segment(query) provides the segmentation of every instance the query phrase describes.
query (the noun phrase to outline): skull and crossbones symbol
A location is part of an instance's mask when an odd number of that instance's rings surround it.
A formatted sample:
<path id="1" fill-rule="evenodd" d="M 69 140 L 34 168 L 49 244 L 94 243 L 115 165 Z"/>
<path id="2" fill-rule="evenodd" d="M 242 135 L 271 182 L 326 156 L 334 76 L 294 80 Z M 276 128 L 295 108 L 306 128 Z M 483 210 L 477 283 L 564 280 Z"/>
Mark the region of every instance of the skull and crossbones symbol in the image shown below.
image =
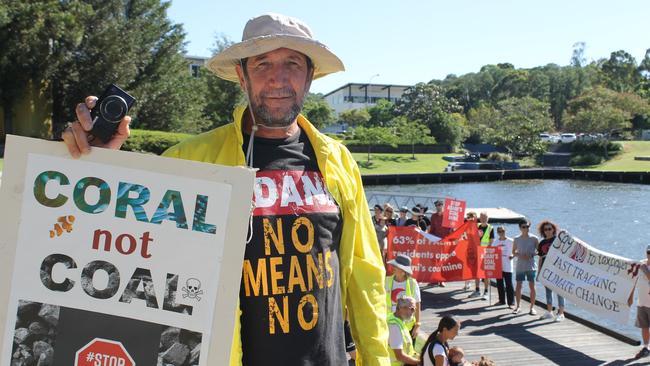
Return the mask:
<path id="1" fill-rule="evenodd" d="M 201 282 L 195 278 L 190 278 L 186 280 L 186 286 L 182 287 L 182 290 L 186 293 L 181 296 L 185 298 L 195 299 L 199 301 L 202 299 L 199 295 L 201 295 L 205 292 L 202 290 L 200 290 L 201 286 Z"/>

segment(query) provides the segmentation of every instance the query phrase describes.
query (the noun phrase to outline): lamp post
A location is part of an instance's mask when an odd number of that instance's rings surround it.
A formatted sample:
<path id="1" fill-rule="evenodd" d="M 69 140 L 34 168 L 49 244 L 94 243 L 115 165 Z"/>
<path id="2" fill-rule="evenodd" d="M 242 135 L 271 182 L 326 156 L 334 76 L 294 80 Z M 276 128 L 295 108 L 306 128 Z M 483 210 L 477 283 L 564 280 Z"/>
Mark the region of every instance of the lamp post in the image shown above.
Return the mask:
<path id="1" fill-rule="evenodd" d="M 368 85 L 366 87 L 366 105 L 370 104 L 369 103 L 369 99 L 370 97 L 368 96 L 369 88 L 373 79 L 376 77 L 381 76 L 378 74 L 373 74 L 369 79 Z"/>

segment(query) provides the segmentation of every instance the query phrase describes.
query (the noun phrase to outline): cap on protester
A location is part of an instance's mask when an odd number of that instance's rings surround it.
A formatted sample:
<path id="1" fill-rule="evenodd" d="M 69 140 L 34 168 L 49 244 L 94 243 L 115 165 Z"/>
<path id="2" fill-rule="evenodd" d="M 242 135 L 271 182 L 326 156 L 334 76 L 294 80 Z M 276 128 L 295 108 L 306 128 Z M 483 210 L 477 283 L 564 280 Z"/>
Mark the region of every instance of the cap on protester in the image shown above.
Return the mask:
<path id="1" fill-rule="evenodd" d="M 438 199 L 439 200 L 437 200 L 434 202 L 435 206 L 444 205 L 444 202 L 443 201 Z"/>
<path id="2" fill-rule="evenodd" d="M 410 275 L 412 275 L 411 260 L 411 258 L 407 256 L 402 254 L 398 254 L 395 258 L 387 262 L 389 264 L 397 268 L 401 269 Z"/>
<path id="3" fill-rule="evenodd" d="M 406 206 L 402 206 L 399 211 L 401 212 L 405 212 L 405 213 L 409 211 L 407 207 Z"/>
<path id="4" fill-rule="evenodd" d="M 376 204 L 375 206 L 374 204 L 374 209 L 378 209 L 378 210 L 382 211 L 384 210 L 382 206 L 378 204 Z"/>

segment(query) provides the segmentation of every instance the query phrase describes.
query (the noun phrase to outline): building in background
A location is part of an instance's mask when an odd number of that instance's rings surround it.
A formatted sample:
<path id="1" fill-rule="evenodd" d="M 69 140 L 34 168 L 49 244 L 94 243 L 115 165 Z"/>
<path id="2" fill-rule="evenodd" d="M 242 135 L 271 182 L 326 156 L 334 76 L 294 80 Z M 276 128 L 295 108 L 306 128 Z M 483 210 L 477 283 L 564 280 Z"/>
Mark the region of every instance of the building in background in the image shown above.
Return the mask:
<path id="1" fill-rule="evenodd" d="M 324 95 L 324 98 L 334 110 L 336 115 L 346 110 L 366 108 L 375 105 L 377 101 L 383 99 L 388 100 L 394 103 L 400 99 L 405 90 L 412 86 L 406 85 L 380 84 L 358 83 L 348 83 Z"/>
<path id="2" fill-rule="evenodd" d="M 188 62 L 189 66 L 189 70 L 192 76 L 194 77 L 198 77 L 200 68 L 205 66 L 205 65 L 209 59 L 209 57 L 196 56 L 185 55 L 184 57 Z"/>

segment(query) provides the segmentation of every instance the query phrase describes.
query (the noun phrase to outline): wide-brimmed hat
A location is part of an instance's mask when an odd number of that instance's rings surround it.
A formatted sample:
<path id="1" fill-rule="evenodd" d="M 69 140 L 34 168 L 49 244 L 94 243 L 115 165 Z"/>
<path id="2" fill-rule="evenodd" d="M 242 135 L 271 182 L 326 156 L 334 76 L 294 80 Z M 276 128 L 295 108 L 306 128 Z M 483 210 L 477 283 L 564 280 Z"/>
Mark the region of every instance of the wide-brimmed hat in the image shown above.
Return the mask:
<path id="1" fill-rule="evenodd" d="M 410 210 L 411 214 L 422 215 L 422 213 L 420 207 L 416 206 L 414 207 Z"/>
<path id="2" fill-rule="evenodd" d="M 398 254 L 395 258 L 387 262 L 387 264 L 389 264 L 397 268 L 399 268 L 403 270 L 410 275 L 412 275 L 411 260 L 411 258 L 407 256 L 402 254 Z"/>
<path id="3" fill-rule="evenodd" d="M 216 73 L 219 77 L 229 81 L 238 82 L 238 76 L 236 72 L 236 66 L 242 59 L 263 54 L 281 48 L 289 48 L 310 57 L 314 67 L 314 79 L 336 72 L 345 70 L 343 63 L 327 46 L 314 39 L 311 29 L 301 20 L 280 14 L 268 13 L 251 19 L 247 23 L 244 29 L 241 43 L 234 44 L 212 57 L 207 63 L 207 68 Z"/>

